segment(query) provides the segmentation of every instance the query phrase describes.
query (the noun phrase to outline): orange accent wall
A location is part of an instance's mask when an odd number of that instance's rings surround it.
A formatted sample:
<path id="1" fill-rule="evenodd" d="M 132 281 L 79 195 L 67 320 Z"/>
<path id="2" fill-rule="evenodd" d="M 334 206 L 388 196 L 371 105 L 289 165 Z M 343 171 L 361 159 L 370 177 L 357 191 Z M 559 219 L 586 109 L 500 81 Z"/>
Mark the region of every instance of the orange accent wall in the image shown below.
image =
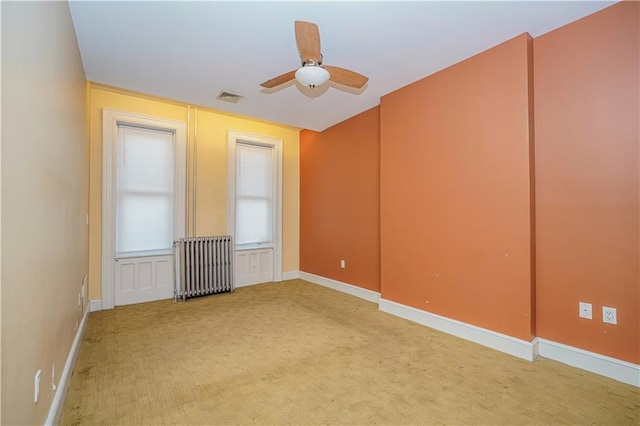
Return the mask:
<path id="1" fill-rule="evenodd" d="M 638 2 L 620 3 L 542 36 L 534 41 L 537 231 L 537 332 L 540 337 L 636 363 L 640 363 L 640 247 L 640 171 L 639 167 L 640 75 L 640 8 Z M 617 308 L 618 326 L 602 324 L 602 305 Z M 593 303 L 593 320 L 578 318 L 578 301 Z"/>
<path id="2" fill-rule="evenodd" d="M 300 267 L 302 271 L 333 279 L 375 291 L 380 291 L 380 230 L 379 213 L 380 135 L 379 107 L 375 107 L 319 133 L 306 130 L 301 132 L 300 139 Z M 341 270 L 340 259 L 346 260 L 346 268 Z"/>
<path id="3" fill-rule="evenodd" d="M 531 37 L 524 34 L 385 96 L 381 99 L 381 292 L 383 298 L 526 340 L 531 340 L 534 324 L 532 304 L 532 203 L 530 153 L 532 132 L 529 125 L 532 103 L 530 92 Z"/>

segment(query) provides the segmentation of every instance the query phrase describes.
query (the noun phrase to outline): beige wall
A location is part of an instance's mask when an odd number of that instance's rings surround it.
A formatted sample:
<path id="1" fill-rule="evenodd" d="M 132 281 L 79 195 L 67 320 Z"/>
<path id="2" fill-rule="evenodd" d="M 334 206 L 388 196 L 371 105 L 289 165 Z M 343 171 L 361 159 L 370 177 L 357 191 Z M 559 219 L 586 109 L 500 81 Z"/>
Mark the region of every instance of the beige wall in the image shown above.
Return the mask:
<path id="1" fill-rule="evenodd" d="M 283 142 L 283 253 L 282 268 L 283 272 L 299 270 L 299 129 L 250 119 L 199 107 L 197 114 L 197 135 L 196 222 L 196 236 L 226 234 L 227 132 L 231 130 L 280 138 Z M 104 108 L 187 122 L 187 105 L 181 103 L 92 84 L 90 90 L 90 245 L 89 298 L 93 300 L 101 299 L 101 234 L 102 198 L 102 112 Z M 195 121 L 196 111 L 191 106 L 189 125 L 190 141 L 195 140 Z"/>
<path id="2" fill-rule="evenodd" d="M 34 3 L 16 2 L 2 2 L 2 221 L 2 390 L 2 424 L 43 424 L 55 394 L 51 389 L 51 368 L 54 363 L 58 378 L 63 370 L 81 315 L 78 299 L 82 278 L 87 269 L 87 248 L 88 236 L 85 218 L 88 202 L 88 146 L 86 136 L 86 90 L 84 74 L 67 2 Z M 40 402 L 33 403 L 34 375 L 38 369 L 42 370 Z"/>

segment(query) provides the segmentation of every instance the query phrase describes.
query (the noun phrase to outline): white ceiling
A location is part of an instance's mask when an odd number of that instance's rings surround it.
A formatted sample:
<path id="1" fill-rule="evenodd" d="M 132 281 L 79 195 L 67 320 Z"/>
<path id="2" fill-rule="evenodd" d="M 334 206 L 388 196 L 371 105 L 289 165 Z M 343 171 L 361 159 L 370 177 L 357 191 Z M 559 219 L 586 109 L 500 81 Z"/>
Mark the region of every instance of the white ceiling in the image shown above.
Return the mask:
<path id="1" fill-rule="evenodd" d="M 259 1 L 194 2 L 172 1 L 115 2 L 71 1 L 70 7 L 87 79 L 91 81 L 312 130 L 320 131 L 378 104 L 381 96 L 525 32 L 535 37 L 613 4 L 613 1 L 489 1 L 401 2 L 357 1 L 281 2 Z M 258 86 L 263 81 L 299 67 L 299 61 L 294 35 L 294 20 L 314 21 L 319 26 L 324 63 L 350 69 L 370 77 L 367 86 L 358 92 L 331 84 L 312 90 L 291 82 L 271 91 Z M 245 95 L 238 104 L 226 103 L 215 98 L 222 89 Z"/>

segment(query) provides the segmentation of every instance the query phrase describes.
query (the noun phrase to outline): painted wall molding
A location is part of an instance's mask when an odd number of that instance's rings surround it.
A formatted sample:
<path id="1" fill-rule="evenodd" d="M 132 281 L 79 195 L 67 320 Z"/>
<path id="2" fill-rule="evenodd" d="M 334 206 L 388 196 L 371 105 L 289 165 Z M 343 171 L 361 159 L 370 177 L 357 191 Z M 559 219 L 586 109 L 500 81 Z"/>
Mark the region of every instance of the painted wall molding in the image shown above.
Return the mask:
<path id="1" fill-rule="evenodd" d="M 58 383 L 57 388 L 44 425 L 50 426 L 58 424 L 61 416 L 64 403 L 70 380 L 79 351 L 89 314 L 93 310 L 87 309 L 84 314 L 77 330 L 61 375 Z"/>
<path id="2" fill-rule="evenodd" d="M 534 338 L 531 342 L 519 339 L 490 330 L 449 318 L 391 301 L 384 299 L 380 299 L 379 306 L 380 310 L 420 324 L 482 345 L 526 360 L 533 361 L 538 355 L 538 340 Z"/>
<path id="3" fill-rule="evenodd" d="M 89 303 L 89 310 L 90 312 L 94 312 L 102 310 L 102 300 L 90 300 Z"/>
<path id="4" fill-rule="evenodd" d="M 614 358 L 548 340 L 538 337 L 539 343 L 540 356 L 557 361 L 594 373 L 617 380 L 621 382 L 635 386 L 640 388 L 640 365 L 635 364 Z"/>
<path id="5" fill-rule="evenodd" d="M 282 275 L 282 281 L 283 281 L 301 278 L 300 277 L 300 272 L 298 271 L 290 271 L 286 272 L 283 272 Z"/>
<path id="6" fill-rule="evenodd" d="M 380 293 L 342 282 L 301 271 L 299 273 L 299 278 L 313 283 L 355 296 L 374 303 L 379 303 L 380 297 Z"/>

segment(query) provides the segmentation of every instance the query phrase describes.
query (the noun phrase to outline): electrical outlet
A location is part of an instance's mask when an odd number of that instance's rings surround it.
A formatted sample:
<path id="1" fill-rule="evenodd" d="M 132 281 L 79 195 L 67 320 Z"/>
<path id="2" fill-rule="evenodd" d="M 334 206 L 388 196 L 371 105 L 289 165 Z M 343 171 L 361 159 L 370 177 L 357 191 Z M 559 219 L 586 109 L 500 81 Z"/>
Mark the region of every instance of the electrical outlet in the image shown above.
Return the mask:
<path id="1" fill-rule="evenodd" d="M 35 375 L 34 380 L 34 403 L 37 403 L 39 399 L 40 393 L 40 382 L 42 371 L 43 370 L 38 370 Z"/>
<path id="2" fill-rule="evenodd" d="M 346 264 L 345 260 L 341 260 L 340 262 L 340 266 L 343 270 L 344 269 L 346 268 Z"/>
<path id="3" fill-rule="evenodd" d="M 615 325 L 617 324 L 617 313 L 616 308 L 609 307 L 603 306 L 602 310 L 602 314 L 603 322 Z"/>
<path id="4" fill-rule="evenodd" d="M 579 302 L 579 316 L 582 318 L 588 319 L 592 319 L 592 304 L 584 302 Z"/>
<path id="5" fill-rule="evenodd" d="M 58 388 L 57 387 L 55 379 L 55 365 L 56 364 L 52 363 L 51 368 L 51 390 L 54 391 Z"/>

